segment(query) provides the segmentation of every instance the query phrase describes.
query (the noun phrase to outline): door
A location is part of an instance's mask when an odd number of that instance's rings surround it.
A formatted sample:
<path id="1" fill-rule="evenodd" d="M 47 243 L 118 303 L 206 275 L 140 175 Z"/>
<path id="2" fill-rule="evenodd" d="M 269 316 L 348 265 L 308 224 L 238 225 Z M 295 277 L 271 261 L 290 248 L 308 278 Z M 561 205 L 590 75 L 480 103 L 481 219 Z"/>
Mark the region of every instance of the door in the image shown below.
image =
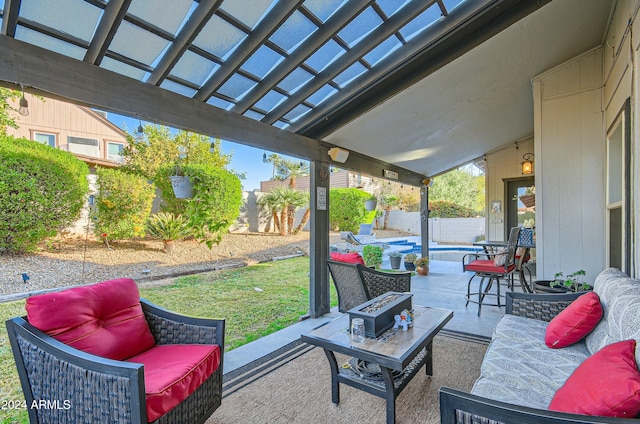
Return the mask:
<path id="1" fill-rule="evenodd" d="M 505 234 L 508 234 L 510 229 L 517 226 L 533 228 L 535 221 L 535 182 L 534 177 L 524 177 L 526 178 L 508 179 L 505 180 L 505 188 L 506 198 L 504 203 L 506 206 L 505 216 L 507 217 L 505 225 Z"/>

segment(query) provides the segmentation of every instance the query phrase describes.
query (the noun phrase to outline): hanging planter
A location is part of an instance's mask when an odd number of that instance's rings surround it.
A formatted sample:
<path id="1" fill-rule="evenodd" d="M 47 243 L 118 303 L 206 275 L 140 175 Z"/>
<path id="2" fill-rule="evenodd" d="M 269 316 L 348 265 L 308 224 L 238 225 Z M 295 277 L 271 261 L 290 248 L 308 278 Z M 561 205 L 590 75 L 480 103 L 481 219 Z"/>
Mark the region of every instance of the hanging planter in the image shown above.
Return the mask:
<path id="1" fill-rule="evenodd" d="M 191 181 L 189 176 L 179 175 L 171 175 L 170 178 L 175 197 L 179 199 L 192 198 L 193 196 L 193 189 Z"/>
<path id="2" fill-rule="evenodd" d="M 364 204 L 367 211 L 372 211 L 376 209 L 377 205 L 377 200 L 375 199 L 368 199 L 370 200 L 366 200 Z"/>

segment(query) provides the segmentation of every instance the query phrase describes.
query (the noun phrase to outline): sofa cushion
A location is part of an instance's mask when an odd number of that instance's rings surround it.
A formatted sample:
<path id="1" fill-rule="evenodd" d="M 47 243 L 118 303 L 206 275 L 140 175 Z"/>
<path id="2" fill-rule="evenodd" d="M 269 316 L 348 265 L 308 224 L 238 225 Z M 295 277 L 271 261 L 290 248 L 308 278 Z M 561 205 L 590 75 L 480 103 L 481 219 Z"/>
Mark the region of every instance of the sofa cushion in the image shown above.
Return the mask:
<path id="1" fill-rule="evenodd" d="M 549 322 L 544 339 L 547 346 L 551 348 L 562 348 L 575 343 L 582 339 L 593 330 L 602 317 L 603 311 L 597 294 L 593 292 L 589 292 L 582 295 L 574 301 Z"/>
<path id="2" fill-rule="evenodd" d="M 364 261 L 361 255 L 357 252 L 342 253 L 338 252 L 331 252 L 330 256 L 332 260 L 340 262 L 360 264 L 365 265 Z"/>
<path id="3" fill-rule="evenodd" d="M 144 365 L 145 388 L 148 420 L 151 423 L 171 410 L 202 385 L 205 380 L 213 374 L 220 364 L 220 348 L 216 345 L 200 345 L 186 344 L 184 345 L 156 345 L 148 350 L 128 359 L 127 362 L 140 363 Z"/>
<path id="4" fill-rule="evenodd" d="M 631 278 L 621 271 L 615 268 L 608 268 L 600 273 L 595 279 L 593 291 L 599 295 L 603 310 L 603 318 L 595 328 L 586 338 L 587 347 L 593 354 L 605 346 L 619 341 L 631 339 L 640 339 L 640 306 L 637 301 L 640 296 L 640 280 Z"/>
<path id="5" fill-rule="evenodd" d="M 635 360 L 636 340 L 626 340 L 605 347 L 584 361 L 557 392 L 549 405 L 549 409 L 554 411 L 601 416 L 624 417 L 628 418 L 635 417 L 640 413 L 640 375 Z"/>
<path id="6" fill-rule="evenodd" d="M 513 337 L 501 337 L 500 334 L 507 334 L 505 324 L 512 324 L 515 320 L 504 319 L 510 315 L 505 315 L 497 325 L 504 328 L 495 333 L 482 362 L 480 376 L 472 388 L 471 393 L 491 399 L 518 405 L 546 409 L 557 390 L 589 354 L 583 341 L 562 349 L 550 349 L 545 345 L 543 337 L 544 331 L 539 331 L 538 325 L 541 321 L 520 317 L 519 316 L 524 332 L 520 338 L 515 331 L 508 334 Z M 532 322 L 532 336 L 526 337 L 525 321 Z"/>
<path id="7" fill-rule="evenodd" d="M 26 302 L 27 318 L 32 325 L 63 343 L 88 353 L 116 360 L 123 360 L 146 350 L 155 344 L 141 307 L 137 285 L 132 279 L 123 278 L 30 297 Z"/>

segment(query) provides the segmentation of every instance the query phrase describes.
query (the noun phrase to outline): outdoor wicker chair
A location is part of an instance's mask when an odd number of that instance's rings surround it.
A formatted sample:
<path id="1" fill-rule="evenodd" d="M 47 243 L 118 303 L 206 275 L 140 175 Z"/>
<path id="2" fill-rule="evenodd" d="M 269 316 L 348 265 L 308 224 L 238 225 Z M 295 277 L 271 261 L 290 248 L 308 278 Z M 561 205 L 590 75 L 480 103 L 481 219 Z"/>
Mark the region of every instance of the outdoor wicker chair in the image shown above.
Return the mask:
<path id="1" fill-rule="evenodd" d="M 338 295 L 338 308 L 340 312 L 345 313 L 349 310 L 357 306 L 366 302 L 371 299 L 367 294 L 361 278 L 356 267 L 356 264 L 336 261 L 328 259 L 327 264 Z"/>
<path id="2" fill-rule="evenodd" d="M 6 321 L 7 329 L 28 409 L 30 423 L 188 423 L 203 423 L 221 405 L 225 320 L 198 319 L 177 315 L 137 297 L 137 287 L 131 279 L 120 279 L 32 297 L 27 300 L 27 316 Z M 109 299 L 98 306 L 94 294 L 106 291 Z M 146 350 L 129 357 L 130 352 L 143 345 Z M 109 290 L 101 290 L 106 283 L 114 283 Z M 163 384 L 168 380 L 176 383 L 169 386 Z M 49 407 L 38 407 L 44 400 Z M 109 353 L 104 355 L 94 353 L 102 350 Z M 195 363 L 187 371 L 184 365 Z"/>
<path id="3" fill-rule="evenodd" d="M 363 265 L 357 264 L 356 267 L 367 294 L 368 301 L 390 291 L 399 292 L 411 292 L 411 272 L 385 272 L 376 270 Z"/>

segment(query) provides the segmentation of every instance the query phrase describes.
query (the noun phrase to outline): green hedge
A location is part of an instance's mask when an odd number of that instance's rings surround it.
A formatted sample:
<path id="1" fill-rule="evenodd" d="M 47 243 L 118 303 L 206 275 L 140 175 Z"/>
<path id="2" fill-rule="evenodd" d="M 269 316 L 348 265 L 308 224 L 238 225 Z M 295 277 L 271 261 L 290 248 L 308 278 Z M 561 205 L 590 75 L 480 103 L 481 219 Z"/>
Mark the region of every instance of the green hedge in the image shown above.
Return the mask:
<path id="1" fill-rule="evenodd" d="M 70 225 L 79 218 L 88 190 L 87 176 L 89 172 L 87 165 L 69 153 L 33 141 L 5 136 L 0 136 L 0 252 L 18 252 L 33 251 L 38 243 Z"/>
<path id="2" fill-rule="evenodd" d="M 477 212 L 470 208 L 448 201 L 440 200 L 442 201 L 437 201 L 429 202 L 430 218 L 449 218 L 470 217 L 474 217 L 478 216 Z"/>
<path id="3" fill-rule="evenodd" d="M 97 182 L 98 192 L 96 197 L 95 226 L 95 231 L 98 236 L 108 241 L 145 237 L 146 224 L 149 218 L 155 193 L 155 187 L 142 177 L 116 169 L 98 168 L 97 172 L 98 178 Z"/>
<path id="4" fill-rule="evenodd" d="M 361 223 L 372 222 L 371 214 L 375 217 L 375 212 L 368 213 L 364 206 L 364 201 L 372 197 L 370 194 L 358 189 L 352 188 L 336 188 L 330 190 L 330 204 L 329 213 L 330 225 L 332 229 L 343 231 L 351 231 L 355 233 L 359 232 L 359 226 Z"/>
<path id="5" fill-rule="evenodd" d="M 211 248 L 213 244 L 221 241 L 222 235 L 226 232 L 239 216 L 242 203 L 242 188 L 240 180 L 237 176 L 226 170 L 212 165 L 199 164 L 182 166 L 181 173 L 190 177 L 193 188 L 193 199 L 178 199 L 174 196 L 169 176 L 175 173 L 175 166 L 164 166 L 157 174 L 155 184 L 162 191 L 163 210 L 171 213 L 184 215 L 187 219 L 192 235 Z"/>

